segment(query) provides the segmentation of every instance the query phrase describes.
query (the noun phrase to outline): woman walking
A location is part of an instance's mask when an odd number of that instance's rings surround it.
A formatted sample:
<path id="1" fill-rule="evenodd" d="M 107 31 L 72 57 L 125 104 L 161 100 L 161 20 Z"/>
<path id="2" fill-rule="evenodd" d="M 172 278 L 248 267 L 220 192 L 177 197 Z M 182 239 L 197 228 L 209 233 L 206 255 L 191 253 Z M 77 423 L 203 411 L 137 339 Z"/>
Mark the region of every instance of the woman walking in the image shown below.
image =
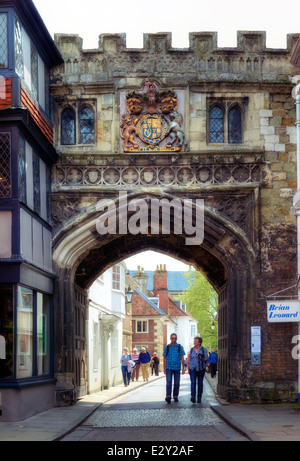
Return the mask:
<path id="1" fill-rule="evenodd" d="M 136 348 L 133 348 L 132 357 L 135 364 L 135 367 L 132 372 L 132 381 L 134 381 L 134 378 L 137 382 L 139 378 L 139 353 L 138 353 Z"/>
<path id="2" fill-rule="evenodd" d="M 198 383 L 197 398 L 197 402 L 201 404 L 201 400 L 203 391 L 203 381 L 205 373 L 208 357 L 207 349 L 201 346 L 202 342 L 202 338 L 198 337 L 194 337 L 194 347 L 192 347 L 189 354 L 188 367 L 188 371 L 190 375 L 191 385 L 191 399 L 192 403 L 196 403 L 196 387 Z"/>
<path id="3" fill-rule="evenodd" d="M 128 354 L 128 348 L 126 347 L 125 346 L 123 355 L 121 357 L 121 368 L 122 372 L 123 380 L 125 387 L 130 384 L 131 374 L 132 373 L 128 371 L 128 367 L 129 361 L 132 361 L 132 355 L 130 354 Z"/>

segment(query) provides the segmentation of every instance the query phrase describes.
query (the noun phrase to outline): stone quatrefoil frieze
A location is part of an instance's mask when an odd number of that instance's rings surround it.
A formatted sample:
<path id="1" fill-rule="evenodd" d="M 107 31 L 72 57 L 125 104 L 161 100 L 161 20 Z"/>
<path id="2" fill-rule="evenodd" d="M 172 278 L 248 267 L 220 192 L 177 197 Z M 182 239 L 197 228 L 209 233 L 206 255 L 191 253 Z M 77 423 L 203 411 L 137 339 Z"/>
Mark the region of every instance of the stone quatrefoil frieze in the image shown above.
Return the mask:
<path id="1" fill-rule="evenodd" d="M 180 165 L 175 167 L 171 166 L 128 166 L 122 167 L 113 165 L 103 167 L 99 166 L 55 165 L 53 173 L 53 187 L 55 192 L 55 186 L 63 186 L 69 188 L 76 186 L 80 186 L 84 189 L 95 186 L 100 186 L 105 189 L 118 186 L 123 187 L 158 186 L 196 186 L 226 184 L 255 183 L 261 183 L 261 170 L 259 165 L 255 164 L 247 164 L 243 165 L 216 165 L 190 166 Z"/>

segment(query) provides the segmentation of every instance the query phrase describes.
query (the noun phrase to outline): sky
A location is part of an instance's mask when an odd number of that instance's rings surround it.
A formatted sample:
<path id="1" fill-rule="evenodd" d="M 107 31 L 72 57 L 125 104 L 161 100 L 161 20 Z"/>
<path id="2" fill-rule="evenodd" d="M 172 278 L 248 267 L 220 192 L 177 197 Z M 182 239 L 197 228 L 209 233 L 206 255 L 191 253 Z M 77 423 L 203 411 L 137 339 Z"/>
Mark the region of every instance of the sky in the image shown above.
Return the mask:
<path id="1" fill-rule="evenodd" d="M 118 0 L 85 0 L 84 2 L 76 0 L 33 0 L 52 37 L 57 33 L 66 33 L 79 34 L 83 39 L 83 49 L 98 48 L 98 36 L 102 33 L 126 33 L 127 48 L 143 47 L 143 33 L 172 32 L 172 47 L 177 48 L 184 48 L 189 47 L 188 32 L 214 31 L 218 33 L 218 47 L 236 47 L 237 30 L 266 31 L 267 35 L 267 48 L 286 48 L 286 34 L 291 33 L 300 33 L 300 0 L 290 0 L 284 3 L 267 0 L 253 0 L 249 2 L 238 0 L 180 0 L 153 0 L 146 2 L 139 0 L 122 1 Z"/>
<path id="2" fill-rule="evenodd" d="M 98 36 L 102 33 L 126 33 L 126 48 L 143 48 L 143 33 L 172 32 L 172 48 L 187 48 L 189 44 L 189 32 L 213 31 L 218 33 L 218 47 L 236 47 L 237 30 L 266 31 L 266 45 L 270 48 L 286 48 L 287 41 L 286 37 L 288 33 L 300 33 L 300 0 L 290 0 L 284 4 L 268 0 L 253 0 L 249 2 L 233 0 L 204 0 L 152 0 L 148 2 L 133 0 L 129 2 L 118 0 L 103 1 L 99 0 L 50 0 L 33 0 L 53 39 L 55 33 L 63 33 L 78 34 L 83 40 L 83 49 L 96 49 L 98 45 Z M 155 270 L 157 264 L 166 264 L 168 270 L 188 270 L 188 266 L 174 259 L 155 252 L 143 252 L 126 260 L 127 268 L 135 270 L 138 264 L 146 270 Z"/>

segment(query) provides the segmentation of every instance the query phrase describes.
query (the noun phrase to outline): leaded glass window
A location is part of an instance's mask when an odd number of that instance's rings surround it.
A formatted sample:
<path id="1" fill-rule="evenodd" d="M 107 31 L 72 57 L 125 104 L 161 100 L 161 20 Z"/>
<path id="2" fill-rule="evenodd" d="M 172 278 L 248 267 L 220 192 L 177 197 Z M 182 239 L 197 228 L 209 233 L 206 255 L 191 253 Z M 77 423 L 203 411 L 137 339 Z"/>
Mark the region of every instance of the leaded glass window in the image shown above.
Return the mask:
<path id="1" fill-rule="evenodd" d="M 33 180 L 34 200 L 34 211 L 39 214 L 40 214 L 41 209 L 40 190 L 40 160 L 38 155 L 34 150 L 33 155 Z"/>
<path id="2" fill-rule="evenodd" d="M 241 111 L 238 107 L 234 107 L 229 111 L 228 122 L 228 137 L 229 143 L 242 143 L 243 141 L 242 130 L 242 115 Z"/>
<path id="3" fill-rule="evenodd" d="M 92 110 L 87 107 L 82 108 L 79 113 L 80 135 L 80 144 L 93 144 L 95 140 L 94 118 L 94 114 Z"/>
<path id="4" fill-rule="evenodd" d="M 210 111 L 210 116 L 209 120 L 210 126 L 210 143 L 224 143 L 224 116 L 223 112 L 221 108 L 217 106 L 214 106 Z"/>
<path id="5" fill-rule="evenodd" d="M 74 145 L 75 143 L 76 130 L 75 127 L 75 112 L 70 108 L 66 108 L 68 109 L 64 109 L 61 115 L 61 144 L 64 145 Z"/>
<path id="6" fill-rule="evenodd" d="M 36 100 L 38 97 L 38 55 L 36 50 L 34 46 L 32 44 L 31 47 L 31 91 L 32 95 Z"/>
<path id="7" fill-rule="evenodd" d="M 1 13 L 0 16 L 0 68 L 7 68 L 8 66 L 8 45 L 7 24 L 7 14 L 5 13 Z"/>
<path id="8" fill-rule="evenodd" d="M 25 140 L 21 135 L 19 138 L 19 143 L 18 164 L 18 170 L 19 192 L 19 199 L 24 203 L 26 203 L 26 161 L 25 154 L 26 150 L 25 147 Z"/>
<path id="9" fill-rule="evenodd" d="M 22 78 L 24 78 L 24 65 L 23 61 L 22 40 L 22 28 L 21 24 L 18 19 L 16 19 L 15 26 L 15 69 L 17 74 Z"/>
<path id="10" fill-rule="evenodd" d="M 0 198 L 9 198 L 11 195 L 11 138 L 10 133 L 0 133 Z"/>

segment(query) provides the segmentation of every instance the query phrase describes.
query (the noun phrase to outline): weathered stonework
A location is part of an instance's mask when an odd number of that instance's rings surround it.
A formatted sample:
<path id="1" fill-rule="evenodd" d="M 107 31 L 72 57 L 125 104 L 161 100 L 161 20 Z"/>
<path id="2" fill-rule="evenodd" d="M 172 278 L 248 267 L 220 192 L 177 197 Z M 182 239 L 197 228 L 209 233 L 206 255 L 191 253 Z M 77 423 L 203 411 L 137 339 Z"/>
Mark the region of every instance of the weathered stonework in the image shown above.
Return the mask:
<path id="1" fill-rule="evenodd" d="M 296 186 L 296 147 L 295 114 L 291 79 L 297 72 L 289 60 L 297 39 L 297 35 L 288 35 L 286 50 L 267 49 L 265 45 L 265 33 L 256 32 L 238 32 L 237 48 L 217 48 L 217 33 L 194 33 L 190 35 L 190 48 L 181 50 L 171 48 L 171 34 L 145 34 L 143 49 L 127 49 L 124 35 L 100 35 L 98 50 L 82 50 L 82 39 L 76 35 L 55 35 L 55 41 L 66 62 L 51 75 L 55 145 L 62 156 L 53 169 L 53 237 L 54 259 L 58 275 L 56 301 L 57 316 L 56 320 L 57 332 L 67 328 L 72 337 L 72 324 L 66 324 L 65 318 L 72 318 L 74 301 L 73 284 L 85 290 L 100 272 L 132 253 L 153 248 L 180 258 L 202 270 L 219 294 L 219 392 L 229 399 L 247 402 L 294 399 L 298 366 L 291 356 L 291 339 L 297 332 L 294 324 L 267 324 L 266 297 L 277 291 L 294 286 L 296 279 L 296 221 L 290 210 Z M 176 235 L 109 235 L 101 237 L 96 233 L 97 202 L 105 198 L 114 200 L 118 206 L 119 191 L 127 191 L 130 198 L 143 198 L 149 204 L 152 198 L 205 199 L 205 232 L 203 245 L 195 247 L 185 246 L 183 237 Z M 125 152 L 119 128 L 125 94 L 140 91 L 148 78 L 161 89 L 171 90 L 181 95 L 186 146 L 178 152 Z M 67 107 L 73 108 L 77 118 L 79 109 L 86 103 L 95 113 L 95 143 L 87 145 L 78 144 L 79 125 L 76 117 L 76 144 L 61 145 L 61 111 Z M 60 387 L 74 371 L 74 352 L 83 359 L 70 340 L 67 349 L 63 334 L 56 343 L 56 357 L 60 364 Z M 210 143 L 209 109 L 215 104 L 221 104 L 225 115 L 224 143 Z M 242 115 L 242 143 L 229 143 L 227 115 L 233 106 L 239 107 Z M 250 342 L 250 326 L 262 325 L 262 365 L 251 365 Z"/>

